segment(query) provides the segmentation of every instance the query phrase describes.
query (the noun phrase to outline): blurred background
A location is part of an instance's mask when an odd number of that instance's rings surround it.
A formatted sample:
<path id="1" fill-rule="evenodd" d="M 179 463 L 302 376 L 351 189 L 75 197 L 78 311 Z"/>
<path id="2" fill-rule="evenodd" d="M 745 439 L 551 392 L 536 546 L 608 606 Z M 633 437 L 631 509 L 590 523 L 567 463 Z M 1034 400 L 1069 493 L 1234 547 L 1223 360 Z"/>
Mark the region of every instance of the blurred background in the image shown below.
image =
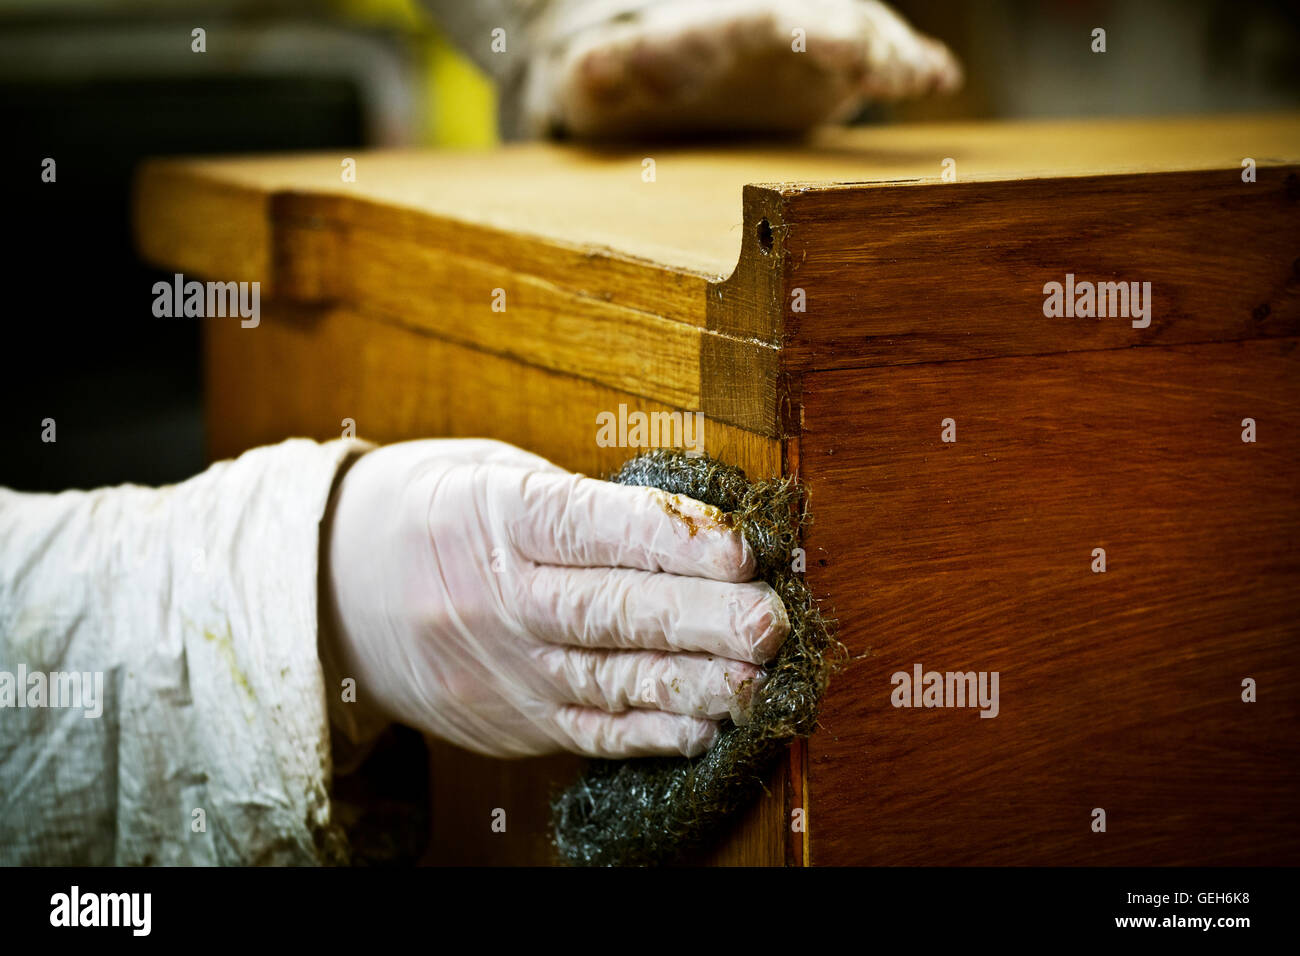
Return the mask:
<path id="1" fill-rule="evenodd" d="M 0 484 L 23 490 L 52 490 L 130 482 L 157 484 L 182 480 L 204 468 L 199 323 L 152 317 L 152 283 L 162 276 L 137 262 L 130 237 L 129 198 L 133 168 L 142 157 L 410 145 L 479 149 L 496 143 L 494 90 L 488 80 L 451 46 L 416 0 L 165 0 L 0 0 L 0 122 L 10 146 L 3 150 L 8 308 L 0 402 Z M 865 110 L 861 123 L 993 118 L 1176 114 L 1294 109 L 1300 102 L 1300 2 L 1271 0 L 899 0 L 894 5 L 919 29 L 947 41 L 967 67 L 967 86 L 956 96 Z M 1107 53 L 1099 63 L 1086 40 L 1096 25 L 1107 29 Z M 205 29 L 208 53 L 191 53 L 190 31 Z M 57 161 L 57 184 L 40 181 L 44 158 Z M 41 422 L 55 419 L 58 442 L 43 443 Z"/>

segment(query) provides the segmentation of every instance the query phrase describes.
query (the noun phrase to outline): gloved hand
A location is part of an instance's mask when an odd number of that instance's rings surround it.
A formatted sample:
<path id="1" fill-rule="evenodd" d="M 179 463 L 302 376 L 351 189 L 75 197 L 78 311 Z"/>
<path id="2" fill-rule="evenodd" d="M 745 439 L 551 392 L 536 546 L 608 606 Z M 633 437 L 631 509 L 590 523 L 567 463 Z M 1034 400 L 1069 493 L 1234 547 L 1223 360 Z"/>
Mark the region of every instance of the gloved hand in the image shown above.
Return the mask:
<path id="1" fill-rule="evenodd" d="M 575 475 L 508 444 L 485 440 L 426 440 L 390 445 L 366 453 L 347 470 L 336 489 L 323 539 L 322 648 L 332 712 L 354 738 L 390 718 L 483 754 L 506 757 L 570 751 L 589 756 L 695 755 L 710 747 L 722 717 L 744 720 L 749 695 L 790 628 L 784 607 L 768 584 L 752 581 L 754 557 L 740 534 L 721 523 L 717 509 L 653 489 L 622 486 Z M 338 703 L 340 680 L 355 678 L 357 703 Z"/>
<path id="2" fill-rule="evenodd" d="M 561 134 L 581 138 L 634 138 L 691 133 L 803 131 L 826 121 L 849 120 L 865 103 L 955 90 L 962 82 L 962 67 L 942 42 L 916 32 L 894 9 L 876 0 L 450 0 L 421 0 L 445 33 L 496 82 L 503 134 L 511 139 Z"/>

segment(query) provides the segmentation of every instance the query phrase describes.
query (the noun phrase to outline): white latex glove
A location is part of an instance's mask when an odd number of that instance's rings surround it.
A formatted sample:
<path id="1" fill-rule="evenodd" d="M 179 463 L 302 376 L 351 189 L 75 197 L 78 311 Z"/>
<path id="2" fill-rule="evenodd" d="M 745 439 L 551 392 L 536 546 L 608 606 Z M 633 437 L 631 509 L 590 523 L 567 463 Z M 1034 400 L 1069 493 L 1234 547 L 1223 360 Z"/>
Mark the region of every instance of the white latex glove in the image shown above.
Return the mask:
<path id="1" fill-rule="evenodd" d="M 514 446 L 487 440 L 426 440 L 386 446 L 363 455 L 340 479 L 323 541 L 323 657 L 333 715 L 354 740 L 385 719 L 395 720 L 493 757 L 537 755 L 566 750 L 589 756 L 696 755 L 711 745 L 723 717 L 743 720 L 750 693 L 790 628 L 784 607 L 768 584 L 752 581 L 754 557 L 741 535 L 719 523 L 719 511 L 693 500 L 574 475 Z M 357 703 L 339 703 L 340 681 L 355 678 Z"/>
<path id="2" fill-rule="evenodd" d="M 955 90 L 963 82 L 961 65 L 943 43 L 915 31 L 894 9 L 875 0 L 474 0 L 421 0 L 448 36 L 497 82 L 503 132 L 511 139 L 563 133 L 572 137 L 637 138 L 665 134 L 807 130 L 822 122 L 850 119 L 865 103 Z"/>

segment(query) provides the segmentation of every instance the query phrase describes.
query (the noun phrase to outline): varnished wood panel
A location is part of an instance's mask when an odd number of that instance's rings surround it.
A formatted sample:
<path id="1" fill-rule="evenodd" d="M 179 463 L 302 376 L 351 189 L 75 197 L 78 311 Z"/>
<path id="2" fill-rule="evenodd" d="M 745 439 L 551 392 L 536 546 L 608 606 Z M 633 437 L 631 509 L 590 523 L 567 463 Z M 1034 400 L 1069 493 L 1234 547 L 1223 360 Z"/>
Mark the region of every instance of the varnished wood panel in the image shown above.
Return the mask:
<path id="1" fill-rule="evenodd" d="M 1300 355 L 1295 338 L 817 373 L 805 379 L 800 465 L 817 517 L 807 539 L 810 584 L 830 597 L 854 660 L 833 685 L 818 732 L 809 742 L 812 864 L 1208 864 L 1300 863 L 1300 823 L 1294 809 L 1300 774 L 1300 503 Z M 1000 714 L 988 720 L 972 709 L 894 708 L 890 675 L 918 664 L 931 671 L 1000 671 Z M 1242 418 L 1257 420 L 1258 443 L 1242 442 Z M 1258 681 L 1258 703 L 1242 702 L 1242 679 Z M 1107 811 L 1107 832 L 1091 831 L 1093 808 Z M 956 443 L 940 441 L 944 418 L 956 420 Z M 1093 548 L 1106 549 L 1106 572 L 1093 573 Z"/>
<path id="2" fill-rule="evenodd" d="M 677 406 L 700 407 L 700 329 L 653 313 L 630 309 L 564 289 L 521 272 L 504 261 L 485 262 L 436 249 L 410 245 L 394 250 L 391 238 L 372 232 L 352 231 L 341 253 L 342 262 L 354 264 L 337 271 L 348 290 L 340 301 L 365 304 L 366 311 L 385 314 L 402 323 L 429 330 L 443 339 L 495 352 Z M 502 304 L 499 310 L 493 308 L 494 299 Z"/>
<path id="3" fill-rule="evenodd" d="M 671 406 L 460 345 L 341 307 L 268 305 L 258 328 L 241 328 L 238 319 L 205 319 L 205 352 L 208 446 L 211 457 L 227 457 L 249 447 L 297 434 L 324 440 L 340 436 L 343 418 L 354 420 L 357 436 L 383 443 L 418 437 L 494 437 L 520 445 L 571 470 L 597 475 L 613 471 L 637 450 L 597 445 L 596 414 L 627 404 L 629 411 L 674 411 Z M 703 444 L 708 453 L 738 464 L 755 477 L 781 474 L 780 443 L 706 418 Z"/>
<path id="4" fill-rule="evenodd" d="M 1257 182 L 1242 182 L 1240 170 L 1068 178 L 1045 182 L 953 183 L 943 187 L 905 189 L 828 187 L 784 195 L 778 231 L 778 251 L 786 262 L 786 366 L 801 369 L 839 368 L 1300 334 L 1300 183 L 1299 166 L 1257 170 Z M 1067 283 L 1067 273 L 1077 282 L 1149 283 L 1149 316 L 1045 317 L 1045 283 Z M 807 311 L 792 312 L 790 290 L 803 289 Z"/>

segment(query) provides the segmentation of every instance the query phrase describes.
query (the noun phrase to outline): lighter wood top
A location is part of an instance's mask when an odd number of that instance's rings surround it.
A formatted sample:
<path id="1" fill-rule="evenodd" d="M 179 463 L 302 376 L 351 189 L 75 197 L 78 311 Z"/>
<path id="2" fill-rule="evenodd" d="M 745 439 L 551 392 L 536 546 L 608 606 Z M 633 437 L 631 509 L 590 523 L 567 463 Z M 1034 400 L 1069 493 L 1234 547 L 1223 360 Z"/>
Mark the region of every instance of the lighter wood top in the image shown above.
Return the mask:
<path id="1" fill-rule="evenodd" d="M 841 183 L 908 184 L 941 182 L 942 159 L 954 158 L 958 181 L 987 181 L 1145 171 L 1236 168 L 1246 156 L 1265 166 L 1300 162 L 1300 115 L 1185 119 L 955 124 L 825 130 L 802 144 L 684 147 L 646 146 L 597 151 L 570 145 L 526 144 L 485 152 L 393 151 L 167 161 L 151 164 L 143 173 L 146 188 L 151 177 L 185 178 L 193 185 L 221 188 L 247 212 L 247 200 L 287 191 L 353 197 L 429 215 L 714 278 L 730 274 L 737 264 L 743 236 L 741 189 L 747 183 L 800 185 Z M 142 248 L 149 257 L 170 266 L 167 227 L 144 220 L 137 224 Z M 356 183 L 342 182 L 339 163 L 346 154 L 358 160 Z M 655 160 L 655 181 L 643 182 L 643 159 Z M 183 265 L 202 269 L 192 258 Z"/>

